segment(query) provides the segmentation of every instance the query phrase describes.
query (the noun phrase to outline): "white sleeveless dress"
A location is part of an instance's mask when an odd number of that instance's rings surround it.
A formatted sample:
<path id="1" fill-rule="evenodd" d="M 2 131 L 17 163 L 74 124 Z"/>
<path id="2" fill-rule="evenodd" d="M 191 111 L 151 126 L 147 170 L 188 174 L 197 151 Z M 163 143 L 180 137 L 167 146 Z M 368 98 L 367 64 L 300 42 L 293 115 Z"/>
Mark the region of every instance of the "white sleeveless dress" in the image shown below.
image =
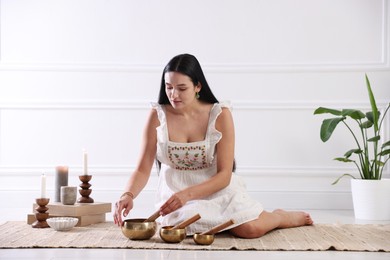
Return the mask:
<path id="1" fill-rule="evenodd" d="M 216 174 L 217 170 L 216 163 L 216 145 L 222 137 L 222 134 L 216 130 L 215 125 L 216 120 L 222 111 L 223 107 L 230 109 L 229 103 L 215 103 L 210 112 L 208 127 L 205 140 L 197 142 L 187 143 L 178 143 L 169 141 L 167 124 L 164 105 L 160 105 L 156 103 L 152 103 L 152 107 L 157 110 L 160 125 L 157 129 L 157 158 L 161 163 L 161 169 L 159 173 L 159 178 L 157 196 L 157 207 L 160 207 L 173 194 L 190 186 L 203 182 Z M 229 220 L 233 219 L 235 224 L 226 229 L 234 227 L 257 218 L 263 210 L 263 206 L 258 202 L 248 196 L 245 185 L 241 177 L 233 173 L 229 186 L 212 195 L 201 199 L 189 201 L 181 208 L 165 216 L 160 218 L 162 226 L 175 225 L 199 213 L 202 218 L 187 227 L 187 234 L 191 235 L 198 232 L 203 232 Z"/>

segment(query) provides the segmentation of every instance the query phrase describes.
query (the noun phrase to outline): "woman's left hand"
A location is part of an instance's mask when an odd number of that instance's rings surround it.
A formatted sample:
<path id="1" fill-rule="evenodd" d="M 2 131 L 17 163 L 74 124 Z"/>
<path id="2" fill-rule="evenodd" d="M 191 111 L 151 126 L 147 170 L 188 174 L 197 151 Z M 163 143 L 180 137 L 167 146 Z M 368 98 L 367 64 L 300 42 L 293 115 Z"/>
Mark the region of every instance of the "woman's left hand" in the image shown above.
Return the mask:
<path id="1" fill-rule="evenodd" d="M 160 211 L 161 215 L 166 215 L 182 207 L 188 201 L 187 197 L 189 197 L 185 194 L 186 193 L 182 191 L 174 194 L 161 206 Z"/>

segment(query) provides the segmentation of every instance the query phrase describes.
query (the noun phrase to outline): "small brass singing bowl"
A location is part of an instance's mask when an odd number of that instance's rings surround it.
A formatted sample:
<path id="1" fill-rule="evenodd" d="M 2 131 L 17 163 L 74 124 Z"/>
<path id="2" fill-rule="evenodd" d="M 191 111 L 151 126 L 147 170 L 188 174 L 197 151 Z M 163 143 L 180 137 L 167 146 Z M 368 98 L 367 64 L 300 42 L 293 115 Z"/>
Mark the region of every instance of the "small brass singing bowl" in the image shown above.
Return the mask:
<path id="1" fill-rule="evenodd" d="M 132 240 L 145 240 L 151 238 L 156 233 L 157 229 L 157 225 L 155 221 L 151 222 L 145 222 L 144 223 L 145 219 L 126 219 L 121 229 L 123 234 L 123 235 Z"/>
<path id="2" fill-rule="evenodd" d="M 178 243 L 182 241 L 186 238 L 186 230 L 185 228 L 179 229 L 172 229 L 173 226 L 163 226 L 165 227 L 161 227 L 159 233 L 161 238 L 164 242 L 171 243 Z"/>
<path id="3" fill-rule="evenodd" d="M 193 239 L 196 244 L 201 245 L 209 245 L 213 243 L 214 241 L 214 235 L 210 234 L 208 235 L 204 235 L 197 233 L 196 232 L 193 236 Z"/>

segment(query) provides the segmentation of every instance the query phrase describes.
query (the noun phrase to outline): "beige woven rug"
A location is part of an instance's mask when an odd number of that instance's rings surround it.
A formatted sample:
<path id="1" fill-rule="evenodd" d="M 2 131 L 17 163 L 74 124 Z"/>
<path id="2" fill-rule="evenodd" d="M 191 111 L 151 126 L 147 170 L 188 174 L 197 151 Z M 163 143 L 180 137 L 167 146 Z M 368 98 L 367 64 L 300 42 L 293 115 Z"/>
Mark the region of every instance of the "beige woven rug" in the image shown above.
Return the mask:
<path id="1" fill-rule="evenodd" d="M 50 228 L 40 229 L 33 228 L 24 222 L 6 222 L 0 226 L 0 248 L 115 248 L 189 250 L 261 250 L 312 251 L 337 250 L 344 251 L 359 251 L 390 252 L 390 225 L 386 225 L 320 224 L 296 228 L 275 230 L 258 239 L 242 239 L 236 238 L 226 233 L 216 235 L 214 243 L 208 246 L 201 246 L 194 243 L 191 236 L 178 244 L 172 244 L 164 243 L 157 234 L 149 240 L 139 241 L 132 241 L 123 236 L 120 229 L 111 222 L 102 223 L 83 227 L 76 227 L 69 231 L 63 232 L 56 231 Z"/>

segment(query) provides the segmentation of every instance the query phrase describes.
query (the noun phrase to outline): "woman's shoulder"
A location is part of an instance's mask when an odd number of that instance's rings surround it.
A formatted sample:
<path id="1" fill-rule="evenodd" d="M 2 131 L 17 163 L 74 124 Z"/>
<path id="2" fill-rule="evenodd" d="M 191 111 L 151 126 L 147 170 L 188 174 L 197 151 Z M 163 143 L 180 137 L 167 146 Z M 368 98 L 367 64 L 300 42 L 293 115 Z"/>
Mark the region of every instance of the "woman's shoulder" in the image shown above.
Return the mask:
<path id="1" fill-rule="evenodd" d="M 156 102 L 150 102 L 150 107 L 155 110 L 163 109 L 162 108 L 162 106 L 164 106 Z"/>
<path id="2" fill-rule="evenodd" d="M 231 102 L 229 101 L 222 101 L 218 103 L 213 104 L 215 105 L 213 106 L 217 109 L 221 109 L 222 110 L 224 108 L 228 108 L 226 109 L 230 110 L 232 109 Z"/>
<path id="3" fill-rule="evenodd" d="M 230 124 L 231 121 L 232 123 L 232 119 L 231 106 L 229 101 L 222 101 L 224 102 L 215 103 L 213 108 L 212 115 L 213 118 L 216 124 L 218 125 L 222 124 L 223 125 L 227 123 Z"/>
<path id="4" fill-rule="evenodd" d="M 220 117 L 221 114 L 230 114 L 232 109 L 231 105 L 229 101 L 221 101 L 223 102 L 216 103 L 213 105 L 212 112 L 215 116 L 216 117 Z"/>
<path id="5" fill-rule="evenodd" d="M 158 124 L 160 124 L 166 121 L 165 117 L 166 118 L 164 110 L 164 105 L 162 105 L 156 102 L 150 102 L 151 109 L 150 114 L 151 121 L 156 122 L 154 123 L 158 122 Z"/>

